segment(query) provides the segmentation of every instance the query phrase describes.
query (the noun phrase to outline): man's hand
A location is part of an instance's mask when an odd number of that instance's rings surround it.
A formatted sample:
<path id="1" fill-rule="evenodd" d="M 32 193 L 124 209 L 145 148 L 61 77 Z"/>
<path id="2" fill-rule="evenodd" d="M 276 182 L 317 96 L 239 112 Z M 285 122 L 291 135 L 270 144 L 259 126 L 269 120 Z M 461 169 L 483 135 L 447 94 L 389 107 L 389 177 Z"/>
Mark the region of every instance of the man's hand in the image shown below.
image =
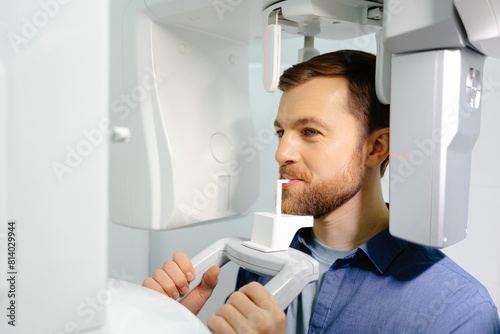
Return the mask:
<path id="1" fill-rule="evenodd" d="M 226 304 L 219 308 L 214 315 L 209 318 L 207 322 L 208 327 L 216 333 L 243 333 L 247 334 L 256 333 L 268 333 L 279 334 L 286 333 L 286 316 L 272 296 L 260 283 L 252 282 L 231 295 Z"/>
<path id="2" fill-rule="evenodd" d="M 186 294 L 189 290 L 188 282 L 190 282 L 195 278 L 193 266 L 189 258 L 185 253 L 178 252 L 173 255 L 173 260 L 165 263 L 162 268 L 157 270 L 153 273 L 153 277 L 149 277 L 144 280 L 143 286 L 147 287 L 167 295 L 175 300 L 182 294 Z M 218 275 L 221 269 L 217 266 L 213 266 L 207 270 L 200 285 L 185 297 L 180 303 L 196 315 L 201 309 L 210 296 L 218 282 Z"/>

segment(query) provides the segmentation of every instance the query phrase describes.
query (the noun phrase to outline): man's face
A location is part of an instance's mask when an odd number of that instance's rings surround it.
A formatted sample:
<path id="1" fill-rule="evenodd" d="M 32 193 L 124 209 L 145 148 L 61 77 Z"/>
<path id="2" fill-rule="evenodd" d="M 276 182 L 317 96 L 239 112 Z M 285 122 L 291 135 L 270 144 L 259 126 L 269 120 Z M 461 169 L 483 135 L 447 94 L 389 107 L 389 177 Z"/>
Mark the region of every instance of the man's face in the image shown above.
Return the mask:
<path id="1" fill-rule="evenodd" d="M 280 104 L 275 126 L 280 142 L 275 157 L 280 167 L 280 178 L 289 179 L 289 183 L 283 185 L 283 193 L 282 212 L 290 214 L 309 215 L 319 218 L 336 209 L 353 197 L 362 187 L 364 170 L 363 147 L 359 137 L 358 121 L 346 109 L 346 102 L 349 97 L 347 79 L 339 78 L 314 78 L 305 83 L 284 92 Z"/>

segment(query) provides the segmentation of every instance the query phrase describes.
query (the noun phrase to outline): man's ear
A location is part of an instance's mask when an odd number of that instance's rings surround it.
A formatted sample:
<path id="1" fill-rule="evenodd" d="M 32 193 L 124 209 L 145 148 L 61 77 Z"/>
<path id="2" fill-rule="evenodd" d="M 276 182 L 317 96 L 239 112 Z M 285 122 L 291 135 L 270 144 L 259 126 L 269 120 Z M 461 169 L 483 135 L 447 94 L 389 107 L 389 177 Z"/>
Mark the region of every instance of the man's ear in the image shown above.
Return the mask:
<path id="1" fill-rule="evenodd" d="M 378 166 L 389 156 L 390 152 L 390 132 L 389 128 L 383 128 L 375 131 L 370 135 L 366 142 L 367 148 L 367 154 L 365 162 L 365 167 L 374 167 Z"/>

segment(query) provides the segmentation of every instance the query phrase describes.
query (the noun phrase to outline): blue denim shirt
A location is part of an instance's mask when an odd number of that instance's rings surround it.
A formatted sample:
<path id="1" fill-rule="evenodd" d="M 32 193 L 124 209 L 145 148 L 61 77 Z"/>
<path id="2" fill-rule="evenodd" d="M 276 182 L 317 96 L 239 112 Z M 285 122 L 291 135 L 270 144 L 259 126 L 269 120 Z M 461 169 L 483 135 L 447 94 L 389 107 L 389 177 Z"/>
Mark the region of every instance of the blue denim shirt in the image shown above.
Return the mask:
<path id="1" fill-rule="evenodd" d="M 482 285 L 439 250 L 421 246 L 392 237 L 387 228 L 350 253 L 345 257 L 334 262 L 325 276 L 311 320 L 309 333 L 484 333 L 500 333 L 500 322 L 497 309 L 487 291 Z M 297 233 L 290 246 L 311 255 L 308 237 L 312 234 L 302 229 Z M 237 289 L 253 280 L 265 284 L 270 280 L 241 269 L 238 275 Z"/>

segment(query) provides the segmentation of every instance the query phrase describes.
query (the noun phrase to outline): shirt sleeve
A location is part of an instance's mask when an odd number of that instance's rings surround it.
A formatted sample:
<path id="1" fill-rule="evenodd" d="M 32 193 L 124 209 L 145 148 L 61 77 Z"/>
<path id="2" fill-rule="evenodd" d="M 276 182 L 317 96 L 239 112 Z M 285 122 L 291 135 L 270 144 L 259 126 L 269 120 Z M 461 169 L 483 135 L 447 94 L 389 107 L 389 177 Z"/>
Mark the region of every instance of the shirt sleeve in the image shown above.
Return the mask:
<path id="1" fill-rule="evenodd" d="M 491 333 L 500 334 L 500 321 L 498 311 L 495 306 L 488 302 L 484 302 L 471 309 L 469 313 L 465 315 L 461 322 L 457 323 L 457 325 L 450 333 L 464 334 L 467 333 Z"/>
<path id="2" fill-rule="evenodd" d="M 490 298 L 485 298 L 482 291 L 472 292 L 476 289 L 469 289 L 464 292 L 464 290 L 455 292 L 445 303 L 441 309 L 443 312 L 437 311 L 435 317 L 434 324 L 430 329 L 431 332 L 464 334 L 467 333 L 487 333 L 500 334 L 500 322 L 498 310 Z"/>

